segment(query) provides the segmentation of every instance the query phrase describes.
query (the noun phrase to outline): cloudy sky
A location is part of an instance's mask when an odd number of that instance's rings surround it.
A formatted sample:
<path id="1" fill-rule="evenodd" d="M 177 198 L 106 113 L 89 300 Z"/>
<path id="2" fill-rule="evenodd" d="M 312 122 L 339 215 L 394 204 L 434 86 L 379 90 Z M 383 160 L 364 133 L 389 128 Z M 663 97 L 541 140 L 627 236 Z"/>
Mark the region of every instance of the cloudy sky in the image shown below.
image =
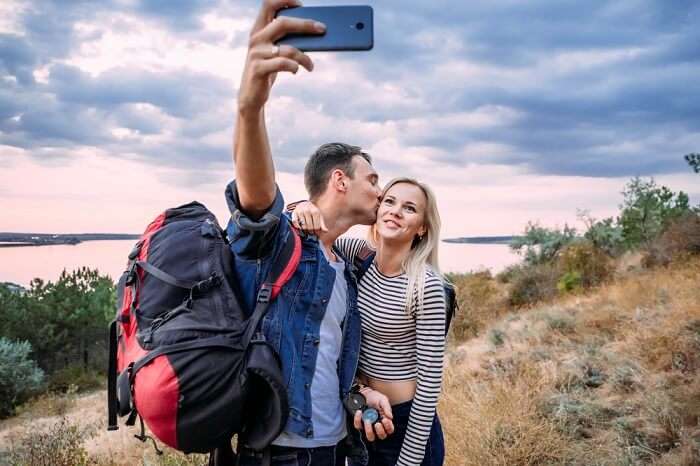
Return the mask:
<path id="1" fill-rule="evenodd" d="M 531 1 L 508 0 L 455 2 L 403 0 L 374 2 L 375 46 L 371 52 L 313 54 L 316 70 L 280 77 L 267 110 L 270 134 L 281 186 L 288 200 L 304 197 L 301 174 L 305 159 L 320 143 L 339 140 L 363 146 L 372 154 L 383 181 L 399 175 L 415 176 L 435 187 L 443 216 L 444 236 L 518 233 L 529 219 L 551 226 L 576 222 L 576 209 L 589 209 L 596 218 L 615 214 L 623 185 L 632 176 L 654 176 L 658 182 L 689 193 L 694 204 L 700 202 L 700 180 L 683 161 L 683 154 L 700 151 L 700 4 L 697 0 Z M 160 210 L 198 198 L 225 220 L 224 185 L 233 175 L 230 152 L 236 94 L 257 2 L 192 0 L 30 1 L 2 0 L 0 8 L 0 231 L 67 232 L 140 232 Z M 348 3 L 306 1 L 307 5 Z"/>

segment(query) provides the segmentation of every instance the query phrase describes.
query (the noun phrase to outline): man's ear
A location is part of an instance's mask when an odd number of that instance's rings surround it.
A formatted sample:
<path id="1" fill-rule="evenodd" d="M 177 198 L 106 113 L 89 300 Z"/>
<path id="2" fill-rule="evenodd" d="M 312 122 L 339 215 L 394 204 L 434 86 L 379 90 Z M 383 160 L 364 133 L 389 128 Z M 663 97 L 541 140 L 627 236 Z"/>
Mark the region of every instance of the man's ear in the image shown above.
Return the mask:
<path id="1" fill-rule="evenodd" d="M 341 192 L 346 192 L 347 188 L 347 178 L 344 172 L 339 169 L 334 169 L 331 174 L 330 181 L 334 189 Z"/>

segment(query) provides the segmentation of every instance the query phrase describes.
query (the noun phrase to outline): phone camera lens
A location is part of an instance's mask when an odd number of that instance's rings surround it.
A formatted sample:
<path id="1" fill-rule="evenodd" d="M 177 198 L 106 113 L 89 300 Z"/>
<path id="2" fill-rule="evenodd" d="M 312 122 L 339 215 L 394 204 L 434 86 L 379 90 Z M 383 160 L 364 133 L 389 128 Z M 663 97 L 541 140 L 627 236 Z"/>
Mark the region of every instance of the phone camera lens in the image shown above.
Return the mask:
<path id="1" fill-rule="evenodd" d="M 361 30 L 364 29 L 364 23 L 360 22 L 356 23 L 355 27 L 357 30 Z"/>

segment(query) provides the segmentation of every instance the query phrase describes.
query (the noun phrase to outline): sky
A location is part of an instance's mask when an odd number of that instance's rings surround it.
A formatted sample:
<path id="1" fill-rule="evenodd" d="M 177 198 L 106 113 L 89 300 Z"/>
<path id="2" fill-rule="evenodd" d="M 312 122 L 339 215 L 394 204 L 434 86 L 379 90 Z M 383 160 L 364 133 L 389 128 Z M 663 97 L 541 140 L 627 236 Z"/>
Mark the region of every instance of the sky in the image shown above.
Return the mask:
<path id="1" fill-rule="evenodd" d="M 412 176 L 433 186 L 443 221 L 442 237 L 518 234 L 529 220 L 548 226 L 576 225 L 579 208 L 600 219 L 617 213 L 624 185 L 632 176 L 653 177 L 660 184 L 689 193 L 692 203 L 700 204 L 700 177 L 685 164 L 683 154 L 700 151 L 700 4 L 695 0 L 542 1 L 501 0 L 458 2 L 405 0 L 368 2 L 374 9 L 374 50 L 367 52 L 312 53 L 315 71 L 279 76 L 266 110 L 279 185 L 288 201 L 305 198 L 302 175 L 305 159 L 323 142 L 341 141 L 361 146 L 372 155 L 383 183 L 396 176 Z M 237 91 L 258 2 L 193 0 L 17 1 L 0 2 L 0 213 L 0 231 L 59 233 L 84 232 L 139 233 L 161 210 L 197 199 L 207 205 L 225 223 L 228 215 L 223 194 L 226 183 L 234 177 L 231 150 Z M 348 3 L 307 1 L 306 6 Z"/>

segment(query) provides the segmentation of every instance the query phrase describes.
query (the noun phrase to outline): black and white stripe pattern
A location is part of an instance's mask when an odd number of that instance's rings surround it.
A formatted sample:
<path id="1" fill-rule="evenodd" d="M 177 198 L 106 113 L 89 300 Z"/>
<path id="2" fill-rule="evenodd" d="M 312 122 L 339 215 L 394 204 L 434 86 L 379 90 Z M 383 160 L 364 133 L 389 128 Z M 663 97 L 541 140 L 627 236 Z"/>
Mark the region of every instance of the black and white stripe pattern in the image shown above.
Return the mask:
<path id="1" fill-rule="evenodd" d="M 394 277 L 383 275 L 373 262 L 359 284 L 358 306 L 362 323 L 362 337 L 359 367 L 362 372 L 372 378 L 389 381 L 416 380 L 417 385 L 409 419 L 409 424 L 397 465 L 420 465 L 424 456 L 425 447 L 431 428 L 441 387 L 445 341 L 445 300 L 442 279 L 428 268 L 426 272 L 423 307 L 418 306 L 417 297 L 411 307 L 410 315 L 406 313 L 405 303 L 408 278 L 405 274 Z M 351 238 L 339 238 L 335 243 L 350 262 L 364 244 L 363 240 Z"/>

